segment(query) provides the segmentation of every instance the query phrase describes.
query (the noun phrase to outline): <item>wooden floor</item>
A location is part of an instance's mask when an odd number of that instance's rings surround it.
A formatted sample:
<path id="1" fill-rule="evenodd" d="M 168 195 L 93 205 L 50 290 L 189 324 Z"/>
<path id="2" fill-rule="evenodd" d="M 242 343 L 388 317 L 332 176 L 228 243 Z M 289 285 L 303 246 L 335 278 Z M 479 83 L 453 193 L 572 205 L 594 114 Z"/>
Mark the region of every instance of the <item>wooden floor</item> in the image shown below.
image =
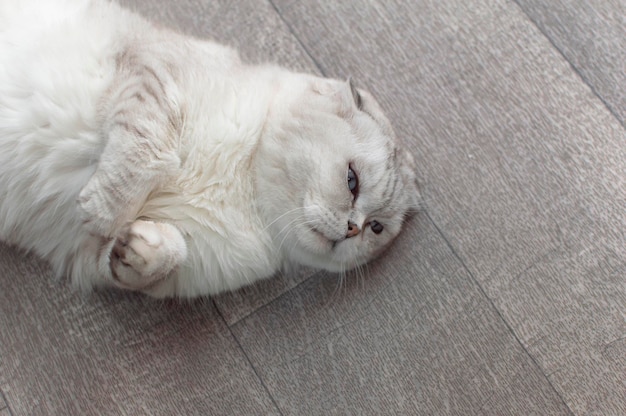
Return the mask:
<path id="1" fill-rule="evenodd" d="M 424 211 L 410 221 L 394 248 L 368 267 L 365 277 L 354 276 L 339 290 L 336 275 L 306 272 L 277 278 L 239 292 L 189 303 L 157 302 L 136 295 L 110 292 L 84 297 L 68 292 L 66 284 L 54 282 L 47 265 L 30 255 L 0 245 L 0 415 L 393 415 L 626 415 L 626 3 L 622 0 L 418 0 L 414 1 L 178 0 L 125 0 L 127 4 L 150 18 L 194 35 L 214 38 L 237 47 L 248 61 L 275 61 L 294 68 L 343 79 L 350 75 L 377 96 L 418 161 L 425 202 Z"/>

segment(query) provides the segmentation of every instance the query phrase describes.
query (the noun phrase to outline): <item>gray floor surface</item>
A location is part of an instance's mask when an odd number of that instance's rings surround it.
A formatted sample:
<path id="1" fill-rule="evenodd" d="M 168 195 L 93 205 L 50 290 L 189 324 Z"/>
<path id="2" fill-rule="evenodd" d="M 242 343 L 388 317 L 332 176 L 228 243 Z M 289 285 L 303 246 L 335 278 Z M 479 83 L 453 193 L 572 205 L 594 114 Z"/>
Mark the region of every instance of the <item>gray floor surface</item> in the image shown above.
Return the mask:
<path id="1" fill-rule="evenodd" d="M 411 220 L 393 248 L 367 268 L 366 276 L 353 276 L 338 290 L 336 275 L 306 271 L 273 279 L 234 293 L 188 303 L 158 302 L 129 293 L 105 292 L 82 298 L 54 280 L 47 265 L 31 255 L 0 245 L 0 415 L 270 415 L 561 415 L 626 415 L 626 3 L 622 0 L 507 0 L 327 1 L 127 0 L 123 3 L 156 21 L 201 37 L 210 37 L 237 47 L 246 61 L 274 61 L 295 69 L 341 78 L 351 75 L 376 95 L 418 161 L 425 202 L 424 210 Z"/>

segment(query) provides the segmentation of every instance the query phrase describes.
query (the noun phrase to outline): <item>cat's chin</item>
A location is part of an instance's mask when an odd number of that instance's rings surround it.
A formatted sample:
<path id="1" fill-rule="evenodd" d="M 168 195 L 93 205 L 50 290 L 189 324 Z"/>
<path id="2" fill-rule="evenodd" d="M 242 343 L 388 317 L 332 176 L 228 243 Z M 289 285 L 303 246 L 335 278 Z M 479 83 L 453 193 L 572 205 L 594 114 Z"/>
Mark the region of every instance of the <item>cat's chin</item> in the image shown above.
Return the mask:
<path id="1" fill-rule="evenodd" d="M 361 255 L 355 254 L 358 250 L 354 247 L 354 243 L 346 239 L 335 240 L 327 236 L 322 232 L 313 228 L 309 228 L 299 236 L 298 241 L 289 251 L 290 260 L 302 265 L 337 273 L 338 272 L 345 272 L 355 268 L 367 262 L 371 259 Z"/>
<path id="2" fill-rule="evenodd" d="M 323 251 L 330 251 L 334 250 L 337 245 L 342 241 L 340 240 L 336 240 L 331 238 L 326 235 L 321 231 L 314 227 L 309 227 L 311 232 Z"/>
<path id="3" fill-rule="evenodd" d="M 356 268 L 366 263 L 367 259 L 358 260 L 353 258 L 339 259 L 335 257 L 320 258 L 320 257 L 313 255 L 309 255 L 305 254 L 294 260 L 303 265 L 323 270 L 334 273 L 343 273 Z"/>

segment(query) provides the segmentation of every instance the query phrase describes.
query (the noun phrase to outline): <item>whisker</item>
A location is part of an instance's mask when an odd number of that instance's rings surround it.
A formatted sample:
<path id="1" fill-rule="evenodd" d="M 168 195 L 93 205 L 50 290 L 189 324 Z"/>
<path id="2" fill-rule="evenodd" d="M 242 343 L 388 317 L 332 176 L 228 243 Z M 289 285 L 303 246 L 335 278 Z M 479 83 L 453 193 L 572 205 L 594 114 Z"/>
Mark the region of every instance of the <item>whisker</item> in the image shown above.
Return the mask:
<path id="1" fill-rule="evenodd" d="M 369 269 L 369 265 L 367 262 L 361 265 L 362 275 L 362 285 L 363 285 L 362 289 L 365 290 L 366 280 L 368 277 L 370 273 Z"/>
<path id="2" fill-rule="evenodd" d="M 304 215 L 300 215 L 289 222 L 275 235 L 278 236 L 282 233 L 295 222 L 305 218 L 305 216 Z"/>
<path id="3" fill-rule="evenodd" d="M 276 260 L 280 260 L 284 257 L 281 254 L 282 246 L 284 242 L 289 235 L 294 229 L 294 227 L 290 227 L 293 223 L 297 221 L 302 219 L 305 215 L 301 215 L 291 221 L 287 224 L 274 236 L 271 238 L 275 241 L 283 232 L 287 231 L 277 248 L 275 252 Z"/>
<path id="4" fill-rule="evenodd" d="M 282 247 L 287 238 L 290 234 L 292 232 L 298 227 L 294 226 L 289 228 L 281 241 L 278 247 L 278 252 L 282 251 Z M 294 223 L 294 222 L 299 219 L 296 219 L 283 228 L 280 233 L 276 234 L 278 236 L 290 225 Z M 305 221 L 300 223 L 299 226 L 308 224 L 313 222 L 315 221 L 310 220 L 309 221 Z"/>
<path id="5" fill-rule="evenodd" d="M 342 262 L 341 268 L 341 272 L 340 281 L 341 281 L 340 290 L 338 296 L 340 297 L 344 295 L 347 291 L 347 287 L 348 281 L 347 276 L 347 272 L 346 268 L 345 263 Z"/>
<path id="6" fill-rule="evenodd" d="M 314 220 L 304 221 L 298 224 L 298 226 L 289 227 L 292 224 L 304 216 L 299 216 L 301 217 L 295 219 L 285 226 L 275 237 L 278 237 L 281 233 L 285 232 L 285 228 L 290 227 L 286 231 L 275 252 L 276 260 L 285 260 L 285 257 L 282 255 L 283 251 L 283 245 L 287 240 L 291 233 L 295 231 L 297 227 L 315 222 Z M 295 247 L 293 244 L 289 253 L 293 253 Z"/>
<path id="7" fill-rule="evenodd" d="M 264 227 L 262 231 L 265 231 L 279 220 L 288 215 L 299 210 L 304 210 L 310 207 L 298 207 L 293 209 L 292 209 L 282 214 L 276 218 L 271 222 Z"/>
<path id="8" fill-rule="evenodd" d="M 344 277 L 343 264 L 342 264 L 338 273 L 337 271 L 337 281 L 335 287 L 328 301 L 330 303 L 334 303 L 338 298 L 340 296 L 341 290 L 343 283 Z"/>
<path id="9" fill-rule="evenodd" d="M 362 264 L 361 266 L 360 264 L 356 266 L 355 271 L 355 276 L 357 291 L 361 292 L 362 288 L 363 278 L 362 272 L 363 274 L 362 268 Z"/>

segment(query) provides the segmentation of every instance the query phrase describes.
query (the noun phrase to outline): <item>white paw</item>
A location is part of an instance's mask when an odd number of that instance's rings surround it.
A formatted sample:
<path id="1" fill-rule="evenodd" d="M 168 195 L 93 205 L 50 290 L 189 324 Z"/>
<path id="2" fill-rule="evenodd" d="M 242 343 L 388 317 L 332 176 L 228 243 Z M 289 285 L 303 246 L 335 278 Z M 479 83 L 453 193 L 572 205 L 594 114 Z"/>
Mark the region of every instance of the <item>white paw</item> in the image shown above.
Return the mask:
<path id="1" fill-rule="evenodd" d="M 149 221 L 137 220 L 130 225 L 117 240 L 112 250 L 110 258 L 110 265 L 113 276 L 117 284 L 124 288 L 137 290 L 145 288 L 158 281 L 163 279 L 186 259 L 187 253 L 186 242 L 178 229 L 168 223 L 157 223 Z"/>
<path id="2" fill-rule="evenodd" d="M 126 221 L 115 208 L 106 199 L 103 193 L 97 191 L 102 187 L 96 177 L 92 179 L 80 193 L 77 201 L 79 206 L 84 226 L 92 233 L 100 236 L 111 237 L 115 234 L 115 230 L 121 229 L 124 225 Z M 125 206 L 121 202 L 118 206 Z"/>

